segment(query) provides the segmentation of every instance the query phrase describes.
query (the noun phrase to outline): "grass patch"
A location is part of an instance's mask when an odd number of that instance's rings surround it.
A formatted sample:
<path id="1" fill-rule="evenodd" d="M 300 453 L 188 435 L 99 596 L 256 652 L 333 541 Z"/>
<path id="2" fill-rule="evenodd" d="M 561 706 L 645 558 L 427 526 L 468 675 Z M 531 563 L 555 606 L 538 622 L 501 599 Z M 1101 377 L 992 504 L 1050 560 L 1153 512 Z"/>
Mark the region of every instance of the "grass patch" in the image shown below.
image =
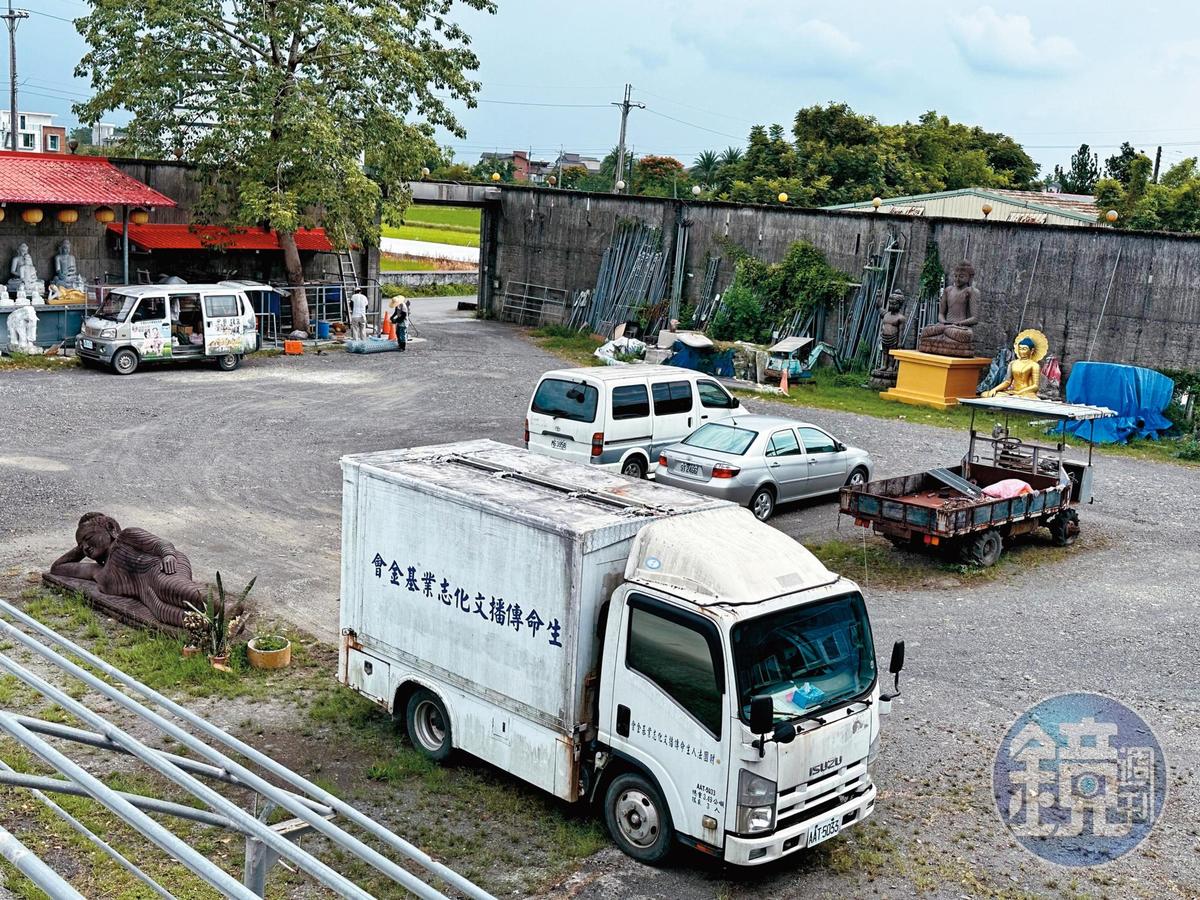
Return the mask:
<path id="1" fill-rule="evenodd" d="M 478 232 L 480 226 L 482 209 L 475 207 L 457 207 L 434 205 L 413 204 L 406 209 L 403 219 L 405 224 L 414 224 L 471 229 Z"/>
<path id="2" fill-rule="evenodd" d="M 77 357 L 34 355 L 18 353 L 13 353 L 0 357 L 0 371 L 6 370 L 27 369 L 52 370 L 56 369 L 77 367 L 79 362 Z"/>
<path id="3" fill-rule="evenodd" d="M 600 366 L 605 364 L 594 355 L 594 351 L 605 342 L 585 331 L 577 331 L 561 326 L 547 326 L 527 332 L 530 339 L 540 347 L 578 366 Z"/>
<path id="4" fill-rule="evenodd" d="M 437 271 L 437 264 L 432 260 L 400 257 L 392 254 L 382 254 L 380 262 L 380 271 L 387 272 L 430 271 Z"/>
<path id="5" fill-rule="evenodd" d="M 99 619 L 91 608 L 78 596 L 37 589 L 25 593 L 24 610 L 30 615 L 66 635 L 86 643 L 91 651 L 145 684 L 161 692 L 190 697 L 268 697 L 284 686 L 290 691 L 324 683 L 328 676 L 326 663 L 313 650 L 315 642 L 300 633 L 284 632 L 293 645 L 293 664 L 287 669 L 272 671 L 255 670 L 249 667 L 244 640 L 238 639 L 230 648 L 229 673 L 214 669 L 204 655 L 182 657 L 182 640 L 144 630 L 112 625 Z"/>
<path id="6" fill-rule="evenodd" d="M 387 237 L 471 247 L 478 247 L 480 242 L 478 231 L 471 232 L 405 224 L 400 226 L 386 225 L 382 227 L 382 236 Z"/>
<path id="7" fill-rule="evenodd" d="M 1001 559 L 992 567 L 982 568 L 959 562 L 955 551 L 944 547 L 921 551 L 893 547 L 889 541 L 869 534 L 864 542 L 860 534 L 854 539 L 838 539 L 805 545 L 828 569 L 858 582 L 865 588 L 910 588 L 925 583 L 948 587 L 981 584 L 1003 579 L 1031 568 L 1053 564 L 1081 551 L 1086 552 L 1104 545 L 1102 537 L 1086 534 L 1070 547 L 1059 547 L 1049 543 L 1044 531 L 1018 537 L 1006 543 Z"/>
<path id="8" fill-rule="evenodd" d="M 867 376 L 853 373 L 842 375 L 823 372 L 813 380 L 793 389 L 788 396 L 758 394 L 754 392 L 738 392 L 744 395 L 800 407 L 836 410 L 885 419 L 903 419 L 911 422 L 961 430 L 965 434 L 971 422 L 971 410 L 961 406 L 943 410 L 910 405 L 882 399 L 877 392 L 863 387 Z M 1140 459 L 1196 465 L 1200 463 L 1180 456 L 1179 452 L 1186 442 L 1178 439 L 1135 440 L 1127 444 L 1096 445 L 1095 455 L 1121 455 Z M 1044 444 L 1053 443 L 1056 436 L 1046 434 L 1044 428 L 1032 426 L 1018 416 L 1010 418 L 1010 433 L 1015 437 Z M 992 412 L 981 410 L 976 415 L 976 430 L 987 433 L 993 422 L 1003 420 Z M 1088 442 L 1078 437 L 1067 436 L 1066 447 L 1080 449 L 1086 457 Z"/>

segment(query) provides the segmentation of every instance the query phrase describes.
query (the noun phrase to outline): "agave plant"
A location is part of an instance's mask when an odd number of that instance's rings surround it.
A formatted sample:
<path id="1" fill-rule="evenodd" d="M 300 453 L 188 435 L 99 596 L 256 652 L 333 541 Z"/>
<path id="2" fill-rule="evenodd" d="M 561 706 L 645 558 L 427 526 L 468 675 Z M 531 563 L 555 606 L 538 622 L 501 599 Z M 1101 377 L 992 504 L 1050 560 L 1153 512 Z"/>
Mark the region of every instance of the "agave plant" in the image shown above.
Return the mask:
<path id="1" fill-rule="evenodd" d="M 235 615 L 230 619 L 230 606 L 221 575 L 216 572 L 217 594 L 209 589 L 204 610 L 193 608 L 195 614 L 185 614 L 185 625 L 192 639 L 200 643 L 211 657 L 227 656 L 230 640 L 240 634 L 245 628 L 244 602 L 255 584 L 256 577 L 252 578 L 232 605 Z M 202 629 L 197 617 L 203 617 L 204 625 Z"/>

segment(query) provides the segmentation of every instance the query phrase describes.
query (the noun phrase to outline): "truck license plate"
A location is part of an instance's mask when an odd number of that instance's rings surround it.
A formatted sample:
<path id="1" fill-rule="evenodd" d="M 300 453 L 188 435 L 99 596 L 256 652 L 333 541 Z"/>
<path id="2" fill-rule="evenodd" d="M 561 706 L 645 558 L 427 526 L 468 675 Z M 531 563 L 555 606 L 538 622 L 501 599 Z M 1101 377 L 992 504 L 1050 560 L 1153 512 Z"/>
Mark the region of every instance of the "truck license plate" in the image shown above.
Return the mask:
<path id="1" fill-rule="evenodd" d="M 817 824 L 810 828 L 808 832 L 808 838 L 806 846 L 811 847 L 824 841 L 836 835 L 840 830 L 842 818 L 838 816 Z"/>
<path id="2" fill-rule="evenodd" d="M 563 439 L 552 439 L 550 442 L 552 449 L 565 451 L 567 448 L 567 441 Z"/>
<path id="3" fill-rule="evenodd" d="M 81 341 L 83 348 L 88 349 L 94 349 L 94 343 L 90 340 L 85 339 Z"/>
<path id="4" fill-rule="evenodd" d="M 702 475 L 702 469 L 698 464 L 684 463 L 680 462 L 678 466 L 680 473 L 687 475 L 698 476 Z"/>

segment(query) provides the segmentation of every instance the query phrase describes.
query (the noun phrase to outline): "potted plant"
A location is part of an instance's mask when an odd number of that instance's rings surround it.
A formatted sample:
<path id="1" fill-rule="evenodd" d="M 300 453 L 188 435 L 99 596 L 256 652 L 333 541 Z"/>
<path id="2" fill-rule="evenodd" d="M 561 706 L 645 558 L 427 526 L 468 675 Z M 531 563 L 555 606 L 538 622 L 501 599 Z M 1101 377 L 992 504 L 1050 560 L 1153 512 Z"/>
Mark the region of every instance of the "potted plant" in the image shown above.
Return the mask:
<path id="1" fill-rule="evenodd" d="M 210 626 L 208 618 L 205 613 L 193 608 L 192 610 L 184 613 L 183 620 L 183 627 L 187 634 L 185 644 L 182 650 L 183 657 L 188 658 L 199 655 L 207 643 Z"/>
<path id="2" fill-rule="evenodd" d="M 194 610 L 196 615 L 204 619 L 202 647 L 208 654 L 208 658 L 213 667 L 228 672 L 229 646 L 230 639 L 240 634 L 244 627 L 244 615 L 238 615 L 231 619 L 228 618 L 228 605 L 221 575 L 216 572 L 217 592 L 216 598 L 210 587 L 204 611 Z M 234 605 L 240 611 L 257 578 L 252 578 Z M 200 628 L 198 619 L 193 618 L 194 626 L 199 633 Z"/>
<path id="3" fill-rule="evenodd" d="M 247 643 L 247 655 L 249 663 L 252 668 L 268 670 L 285 668 L 290 664 L 291 656 L 291 644 L 289 640 L 277 634 L 266 634 L 257 636 Z"/>

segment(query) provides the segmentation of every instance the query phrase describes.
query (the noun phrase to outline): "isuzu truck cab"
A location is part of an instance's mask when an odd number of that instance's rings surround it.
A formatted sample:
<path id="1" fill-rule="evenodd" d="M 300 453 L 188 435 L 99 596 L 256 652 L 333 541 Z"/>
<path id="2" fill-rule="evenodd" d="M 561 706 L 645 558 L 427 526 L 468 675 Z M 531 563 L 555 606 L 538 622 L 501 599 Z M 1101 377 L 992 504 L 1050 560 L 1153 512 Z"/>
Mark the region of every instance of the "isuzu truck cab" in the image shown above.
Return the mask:
<path id="1" fill-rule="evenodd" d="M 880 714 L 886 710 L 866 603 L 855 583 L 828 570 L 800 544 L 730 503 L 538 455 L 487 440 L 345 457 L 344 474 L 340 679 L 402 720 L 416 749 L 437 761 L 463 750 L 566 800 L 598 803 L 614 841 L 632 857 L 653 864 L 677 841 L 736 865 L 759 865 L 822 842 L 871 815 L 877 798 L 870 768 L 880 749 Z M 889 669 L 897 676 L 903 664 L 903 642 L 895 644 Z"/>

